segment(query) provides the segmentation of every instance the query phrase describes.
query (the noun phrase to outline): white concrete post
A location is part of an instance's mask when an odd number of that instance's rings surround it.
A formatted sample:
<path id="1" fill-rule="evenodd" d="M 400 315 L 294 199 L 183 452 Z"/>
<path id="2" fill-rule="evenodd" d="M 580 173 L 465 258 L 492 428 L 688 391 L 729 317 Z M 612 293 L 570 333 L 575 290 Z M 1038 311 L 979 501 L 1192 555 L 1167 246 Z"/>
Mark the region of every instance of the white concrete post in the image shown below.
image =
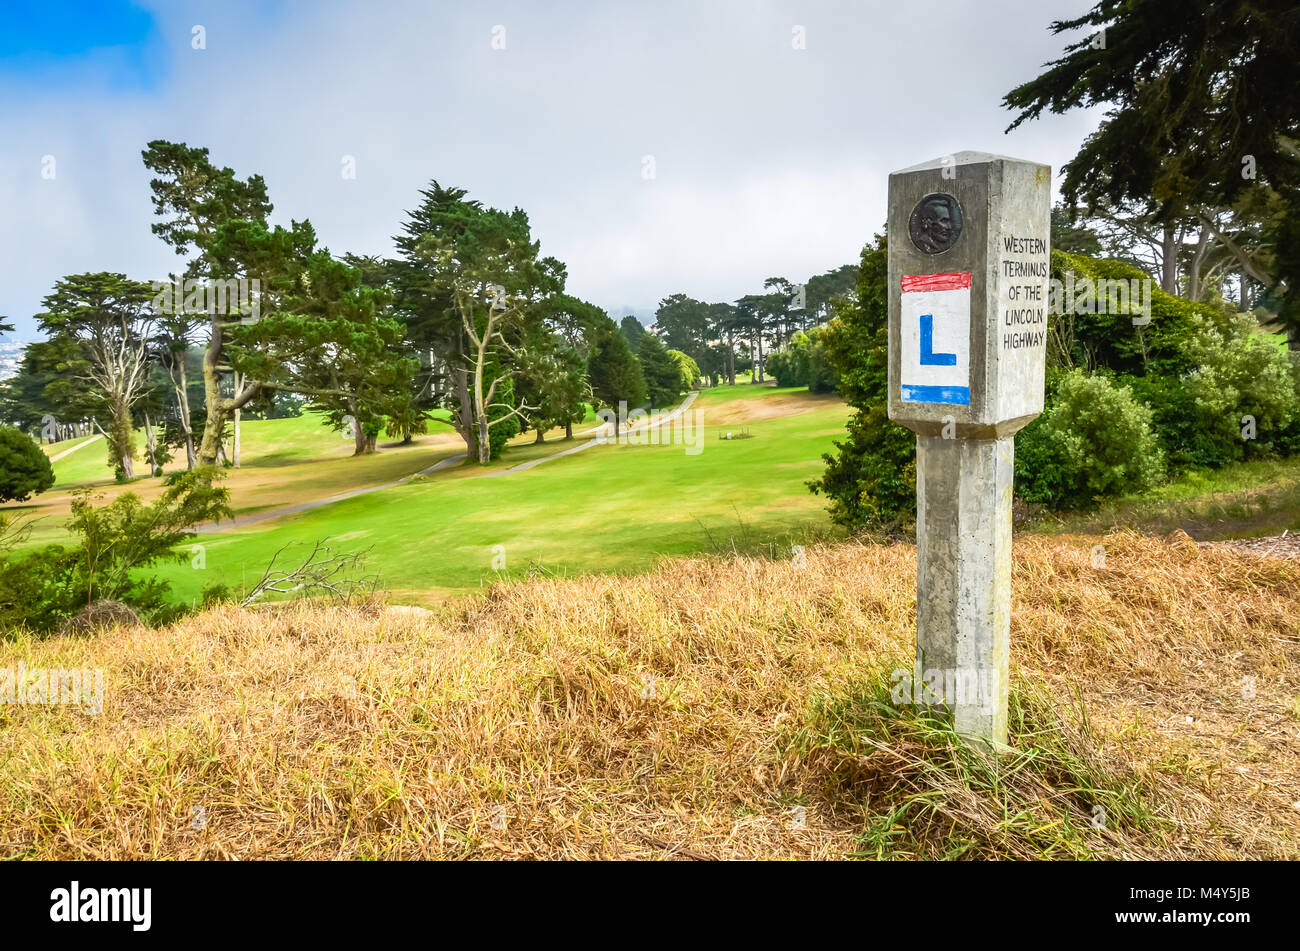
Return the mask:
<path id="1" fill-rule="evenodd" d="M 889 176 L 889 417 L 917 433 L 918 553 L 917 683 L 923 685 L 913 698 L 950 707 L 957 732 L 973 740 L 1005 745 L 1007 728 L 1014 433 L 1042 412 L 1049 277 L 1050 168 L 1036 163 L 964 151 Z"/>

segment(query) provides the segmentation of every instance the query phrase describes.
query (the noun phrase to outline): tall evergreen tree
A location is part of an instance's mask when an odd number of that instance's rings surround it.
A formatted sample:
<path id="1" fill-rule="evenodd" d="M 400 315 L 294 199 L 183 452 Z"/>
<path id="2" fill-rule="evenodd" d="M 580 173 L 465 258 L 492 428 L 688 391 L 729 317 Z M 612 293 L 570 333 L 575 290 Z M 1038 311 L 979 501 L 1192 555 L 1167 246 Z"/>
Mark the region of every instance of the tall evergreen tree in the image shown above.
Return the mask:
<path id="1" fill-rule="evenodd" d="M 272 210 L 264 180 L 257 174 L 240 181 L 231 168 L 214 166 L 206 148 L 192 148 L 183 143 L 156 140 L 149 143 L 141 155 L 146 167 L 157 176 L 150 183 L 155 214 L 160 218 L 150 229 L 180 256 L 188 258 L 179 279 L 210 280 L 217 276 L 206 253 L 221 224 L 233 221 L 265 223 Z M 230 372 L 225 361 L 226 340 L 235 323 L 227 314 L 186 312 L 184 308 L 174 306 L 157 315 L 160 353 L 172 383 L 189 466 L 192 470 L 199 461 L 193 437 L 187 366 L 188 349 L 206 325 L 206 338 L 202 366 L 205 399 L 220 393 L 220 374 Z M 235 422 L 235 446 L 239 438 L 239 415 L 243 406 L 258 395 L 256 390 L 249 390 L 244 400 L 245 381 L 235 376 L 237 393 L 227 409 L 218 398 L 216 407 L 205 406 L 205 428 L 203 442 L 215 448 L 203 464 L 216 462 L 215 447 L 228 419 Z"/>
<path id="2" fill-rule="evenodd" d="M 629 346 L 625 337 L 611 319 L 607 319 L 596 331 L 588 361 L 588 376 L 597 408 L 613 410 L 615 437 L 619 434 L 619 412 L 621 404 L 629 408 L 639 406 L 646 398 L 646 384 L 639 362 Z"/>
<path id="3" fill-rule="evenodd" d="M 655 334 L 647 333 L 642 337 L 637 354 L 646 386 L 650 407 L 655 408 L 667 408 L 677 401 L 682 385 L 681 368 L 669 353 L 663 342 Z"/>
<path id="4" fill-rule="evenodd" d="M 641 339 L 647 332 L 640 320 L 633 315 L 629 314 L 621 318 L 620 327 L 634 352 L 639 346 Z"/>
<path id="5" fill-rule="evenodd" d="M 1229 237 L 1224 246 L 1238 257 L 1243 272 L 1283 296 L 1282 316 L 1291 328 L 1293 346 L 1300 342 L 1300 71 L 1295 68 L 1296 49 L 1300 49 L 1300 14 L 1292 0 L 1101 0 L 1086 14 L 1050 25 L 1055 34 L 1086 29 L 1044 73 L 1007 93 L 1003 104 L 1018 113 L 1010 129 L 1043 114 L 1099 105 L 1107 107 L 1107 116 L 1064 170 L 1062 195 L 1071 207 L 1081 198 L 1088 204 L 1134 205 L 1149 210 L 1162 222 L 1166 236 L 1164 290 L 1177 292 L 1170 274 L 1175 265 L 1174 232 L 1184 218 L 1212 226 L 1212 212 L 1258 202 L 1262 190 L 1275 192 L 1285 211 L 1267 220 L 1276 269 L 1269 273 Z"/>
<path id="6" fill-rule="evenodd" d="M 111 462 L 128 478 L 133 478 L 135 450 L 132 417 L 134 405 L 148 394 L 150 386 L 149 344 L 154 316 L 150 305 L 153 295 L 149 285 L 127 279 L 123 274 L 99 273 L 72 275 L 57 282 L 52 293 L 42 301 L 46 311 L 38 317 L 43 332 L 73 343 L 73 360 L 63 367 L 69 376 L 91 386 L 93 394 L 102 401 L 107 416 L 106 432 Z"/>
<path id="7" fill-rule="evenodd" d="M 826 495 L 832 520 L 849 528 L 900 526 L 912 520 L 915 510 L 915 435 L 887 419 L 888 338 L 887 246 L 883 235 L 863 249 L 856 300 L 840 299 L 823 339 L 827 357 L 839 375 L 841 396 L 856 410 L 848 422 L 848 440 L 835 442 L 835 452 L 822 455 L 828 466 L 822 476 L 808 484 L 812 492 Z"/>

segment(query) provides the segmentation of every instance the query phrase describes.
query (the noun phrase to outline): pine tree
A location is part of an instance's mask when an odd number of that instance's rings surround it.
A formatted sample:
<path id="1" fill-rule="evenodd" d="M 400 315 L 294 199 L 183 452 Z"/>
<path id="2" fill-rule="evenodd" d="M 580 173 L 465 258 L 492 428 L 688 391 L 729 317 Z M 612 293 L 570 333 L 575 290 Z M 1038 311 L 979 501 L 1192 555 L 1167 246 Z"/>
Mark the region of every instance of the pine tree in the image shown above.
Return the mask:
<path id="1" fill-rule="evenodd" d="M 612 320 L 608 320 L 597 332 L 588 361 L 588 376 L 593 395 L 600 408 L 608 408 L 618 412 L 620 402 L 631 408 L 639 405 L 646 399 L 646 385 L 640 364 L 627 342 L 626 338 Z M 617 438 L 619 425 L 616 414 L 614 427 Z"/>
<path id="2" fill-rule="evenodd" d="M 681 391 L 681 371 L 676 361 L 672 358 L 663 342 L 653 334 L 647 333 L 642 336 L 638 349 L 638 356 L 647 390 L 651 408 L 665 408 L 675 403 Z"/>

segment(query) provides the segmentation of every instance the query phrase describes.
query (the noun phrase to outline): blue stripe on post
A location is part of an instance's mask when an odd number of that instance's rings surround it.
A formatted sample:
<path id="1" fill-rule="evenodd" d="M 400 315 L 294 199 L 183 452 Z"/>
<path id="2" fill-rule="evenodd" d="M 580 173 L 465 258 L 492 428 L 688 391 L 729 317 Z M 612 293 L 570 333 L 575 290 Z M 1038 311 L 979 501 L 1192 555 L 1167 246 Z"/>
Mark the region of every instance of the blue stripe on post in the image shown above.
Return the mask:
<path id="1" fill-rule="evenodd" d="M 901 388 L 901 401 L 906 402 L 941 403 L 963 405 L 969 405 L 970 387 L 956 386 L 924 385 L 913 385 L 903 384 Z"/>

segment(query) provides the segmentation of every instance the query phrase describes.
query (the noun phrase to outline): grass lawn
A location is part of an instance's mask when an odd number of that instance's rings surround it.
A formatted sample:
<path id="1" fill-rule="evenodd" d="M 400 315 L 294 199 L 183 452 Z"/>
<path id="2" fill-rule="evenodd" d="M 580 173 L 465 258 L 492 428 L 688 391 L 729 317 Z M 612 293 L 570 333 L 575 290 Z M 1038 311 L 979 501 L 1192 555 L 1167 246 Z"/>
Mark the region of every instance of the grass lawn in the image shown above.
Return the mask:
<path id="1" fill-rule="evenodd" d="M 703 395 L 703 433 L 698 454 L 689 454 L 683 445 L 604 445 L 499 478 L 473 478 L 483 470 L 470 464 L 395 487 L 241 530 L 202 536 L 205 567 L 165 566 L 161 571 L 179 600 L 193 600 L 205 586 L 221 583 L 233 589 L 253 584 L 278 548 L 289 542 L 308 544 L 329 536 L 342 551 L 373 547 L 367 565 L 400 600 L 427 602 L 446 592 L 470 590 L 502 576 L 519 577 L 533 571 L 569 575 L 592 572 L 634 572 L 650 568 L 661 555 L 691 553 L 769 541 L 777 545 L 810 530 L 828 531 L 823 500 L 810 494 L 804 484 L 824 467 L 820 457 L 842 433 L 848 410 L 842 403 L 808 397 L 802 412 L 748 423 L 752 439 L 719 440 L 725 425 L 710 425 L 710 408 L 727 410 L 727 392 Z M 514 448 L 491 468 L 501 470 L 563 447 Z M 791 393 L 767 387 L 767 396 L 788 401 Z M 492 569 L 494 556 L 505 555 L 505 571 Z"/>
<path id="2" fill-rule="evenodd" d="M 1094 513 L 1064 515 L 1061 519 L 1048 518 L 1040 528 L 1045 531 L 1090 534 L 1102 533 L 1117 526 L 1164 534 L 1180 529 L 1199 541 L 1268 536 L 1300 530 L 1300 456 L 1282 460 L 1258 460 L 1233 464 L 1217 470 L 1200 470 L 1184 474 L 1176 480 L 1148 492 L 1107 502 Z"/>

